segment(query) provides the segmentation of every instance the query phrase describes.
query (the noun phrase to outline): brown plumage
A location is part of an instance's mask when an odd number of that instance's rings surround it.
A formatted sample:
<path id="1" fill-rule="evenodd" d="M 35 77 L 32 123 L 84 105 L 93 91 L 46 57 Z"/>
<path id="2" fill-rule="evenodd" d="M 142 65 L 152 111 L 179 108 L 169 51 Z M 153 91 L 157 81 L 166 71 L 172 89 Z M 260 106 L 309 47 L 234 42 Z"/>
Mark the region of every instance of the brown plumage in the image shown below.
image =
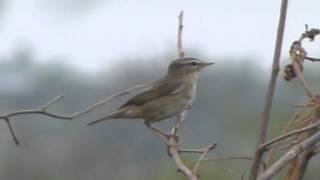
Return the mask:
<path id="1" fill-rule="evenodd" d="M 195 99 L 197 81 L 199 73 L 202 68 L 212 64 L 203 62 L 195 58 L 185 57 L 187 58 L 178 59 L 174 61 L 169 65 L 167 74 L 161 79 L 154 83 L 143 92 L 140 93 L 130 99 L 115 112 L 101 119 L 92 122 L 87 125 L 95 124 L 104 120 L 124 118 L 135 119 L 143 119 L 147 125 L 148 124 L 166 119 L 178 113 L 182 112 L 185 108 L 190 108 Z"/>

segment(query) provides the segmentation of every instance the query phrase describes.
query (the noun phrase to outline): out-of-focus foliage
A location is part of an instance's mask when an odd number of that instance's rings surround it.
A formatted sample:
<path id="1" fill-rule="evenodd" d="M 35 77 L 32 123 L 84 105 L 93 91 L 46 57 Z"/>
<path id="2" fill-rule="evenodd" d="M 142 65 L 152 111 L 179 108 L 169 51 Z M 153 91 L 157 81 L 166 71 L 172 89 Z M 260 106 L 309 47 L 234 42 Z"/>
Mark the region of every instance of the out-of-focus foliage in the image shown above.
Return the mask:
<path id="1" fill-rule="evenodd" d="M 89 128 L 86 124 L 112 111 L 129 97 L 122 97 L 109 104 L 71 122 L 67 121 L 54 119 L 38 115 L 28 115 L 15 118 L 12 122 L 18 136 L 22 142 L 20 147 L 16 147 L 12 141 L 4 122 L 0 122 L 0 179 L 13 180 L 80 180 L 97 179 L 120 180 L 125 179 L 136 180 L 147 179 L 164 180 L 178 180 L 183 178 L 176 170 L 172 162 L 166 153 L 166 149 L 159 139 L 146 129 L 141 122 L 130 120 L 117 120 L 97 125 Z M 238 59 L 220 58 L 214 66 L 204 71 L 200 79 L 198 91 L 198 98 L 180 132 L 181 144 L 187 148 L 201 147 L 206 144 L 214 141 L 219 142 L 217 149 L 210 153 L 208 157 L 215 157 L 231 155 L 251 155 L 255 146 L 257 130 L 269 76 L 269 68 L 262 67 L 258 59 Z M 131 58 L 118 64 L 108 65 L 107 70 L 93 74 L 87 74 L 59 64 L 39 64 L 34 61 L 32 53 L 27 51 L 18 53 L 13 57 L 0 62 L 0 113 L 18 109 L 38 107 L 51 98 L 61 93 L 65 93 L 65 99 L 52 106 L 49 110 L 66 114 L 76 112 L 113 93 L 136 84 L 149 83 L 157 79 L 165 73 L 167 64 L 175 57 L 173 51 L 161 57 Z M 305 98 L 297 81 L 287 82 L 280 78 L 278 82 L 272 114 L 272 123 L 270 129 L 271 137 L 279 133 L 295 109 L 291 105 L 305 102 Z M 200 168 L 201 179 L 239 179 L 244 172 L 248 172 L 250 161 L 233 161 L 203 162 Z M 317 156 L 312 162 L 306 179 L 314 179 L 318 177 L 319 158 Z M 314 67 L 308 66 L 304 69 L 314 69 L 305 76 L 319 88 L 317 67 L 315 63 Z M 155 125 L 168 130 L 173 119 Z M 188 155 L 184 156 L 188 165 L 192 165 L 197 157 Z M 190 53 L 205 60 L 213 59 L 198 52 Z"/>

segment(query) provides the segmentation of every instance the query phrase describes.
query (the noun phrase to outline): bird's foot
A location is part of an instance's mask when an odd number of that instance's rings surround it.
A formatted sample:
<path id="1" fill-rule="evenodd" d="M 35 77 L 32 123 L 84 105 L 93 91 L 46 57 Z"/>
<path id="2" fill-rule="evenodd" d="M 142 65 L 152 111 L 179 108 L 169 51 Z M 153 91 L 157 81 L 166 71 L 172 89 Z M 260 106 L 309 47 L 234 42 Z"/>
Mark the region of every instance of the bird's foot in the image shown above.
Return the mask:
<path id="1" fill-rule="evenodd" d="M 179 137 L 175 134 L 162 132 L 160 129 L 153 127 L 148 123 L 145 123 L 146 127 L 147 127 L 154 133 L 161 136 L 166 138 L 167 142 L 169 142 L 172 138 L 177 144 L 179 141 Z"/>
<path id="2" fill-rule="evenodd" d="M 172 139 L 177 143 L 178 143 L 180 139 L 178 138 L 180 137 L 175 134 L 166 134 L 166 136 L 169 142 L 170 139 Z"/>

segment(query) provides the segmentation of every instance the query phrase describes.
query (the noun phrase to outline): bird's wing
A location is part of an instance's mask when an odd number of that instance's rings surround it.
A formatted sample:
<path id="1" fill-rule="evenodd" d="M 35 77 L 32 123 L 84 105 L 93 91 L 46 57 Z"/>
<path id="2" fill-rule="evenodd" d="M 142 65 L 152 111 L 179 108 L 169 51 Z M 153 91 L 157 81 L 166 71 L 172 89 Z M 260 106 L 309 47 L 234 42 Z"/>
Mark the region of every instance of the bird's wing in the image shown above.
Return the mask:
<path id="1" fill-rule="evenodd" d="M 179 92 L 183 89 L 185 85 L 180 81 L 166 81 L 163 79 L 159 80 L 159 81 L 154 83 L 150 88 L 145 91 L 138 94 L 130 99 L 123 105 L 118 109 L 120 109 L 126 106 L 131 105 L 142 105 L 150 101 L 164 96 L 168 96 L 173 95 Z"/>

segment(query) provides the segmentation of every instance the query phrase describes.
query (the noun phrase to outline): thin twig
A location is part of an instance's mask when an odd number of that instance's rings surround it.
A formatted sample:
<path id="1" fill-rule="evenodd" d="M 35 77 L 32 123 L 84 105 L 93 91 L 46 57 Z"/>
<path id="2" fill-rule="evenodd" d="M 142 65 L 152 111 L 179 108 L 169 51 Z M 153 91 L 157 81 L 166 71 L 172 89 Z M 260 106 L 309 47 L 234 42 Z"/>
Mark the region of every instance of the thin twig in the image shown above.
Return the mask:
<path id="1" fill-rule="evenodd" d="M 259 176 L 258 180 L 268 180 L 270 179 L 277 173 L 286 165 L 292 160 L 294 159 L 305 150 L 314 145 L 314 143 L 320 141 L 320 131 L 317 132 L 317 133 L 306 139 L 300 143 L 296 145 L 284 155 L 279 159 L 270 167 L 264 172 Z"/>
<path id="2" fill-rule="evenodd" d="M 202 154 L 207 150 L 207 146 L 206 148 L 194 149 L 179 149 L 179 153 L 189 153 Z M 216 143 L 212 144 L 216 146 L 218 144 Z"/>
<path id="3" fill-rule="evenodd" d="M 320 62 L 320 58 L 317 58 L 305 56 L 304 59 L 309 60 L 313 62 Z"/>
<path id="4" fill-rule="evenodd" d="M 303 60 L 306 59 L 314 61 L 316 59 L 308 57 L 307 54 L 307 53 L 302 46 L 302 41 L 307 38 L 311 40 L 312 41 L 314 40 L 316 36 L 320 34 L 320 30 L 318 29 L 313 29 L 309 30 L 307 26 L 305 32 L 301 34 L 300 38 L 296 41 L 293 42 L 290 51 L 290 58 L 291 58 L 295 73 L 296 73 L 299 79 L 306 94 L 311 98 L 314 96 L 314 92 L 310 85 L 309 84 L 305 79 L 301 69 Z"/>
<path id="5" fill-rule="evenodd" d="M 224 157 L 220 157 L 205 159 L 202 160 L 205 161 L 216 161 L 231 160 L 247 160 L 251 161 L 255 158 L 248 156 L 226 156 Z M 266 169 L 267 166 L 265 161 L 261 161 L 262 166 L 263 164 L 263 169 Z"/>
<path id="6" fill-rule="evenodd" d="M 30 109 L 20 110 L 14 111 L 4 115 L 0 115 L 0 119 L 4 119 L 4 117 L 6 117 L 10 118 L 16 116 L 24 115 L 29 114 L 39 114 L 47 116 L 58 119 L 71 120 L 72 118 L 72 116 L 58 114 L 47 112 L 46 109 L 40 108 L 38 109 Z"/>
<path id="7" fill-rule="evenodd" d="M 290 132 L 275 138 L 265 143 L 260 146 L 261 149 L 265 149 L 269 146 L 280 141 L 290 137 L 294 135 L 303 133 L 304 132 L 312 130 L 316 128 L 320 125 L 320 120 L 317 121 L 317 122 L 306 127 L 294 130 Z"/>
<path id="8" fill-rule="evenodd" d="M 115 98 L 128 94 L 135 90 L 143 88 L 146 88 L 150 85 L 137 85 L 132 87 L 131 87 L 127 89 L 111 95 L 107 97 L 101 101 L 94 104 L 90 106 L 84 110 L 80 112 L 75 113 L 70 117 L 75 118 L 76 118 L 80 116 L 88 113 L 94 109 L 100 106 L 104 105 Z"/>
<path id="9" fill-rule="evenodd" d="M 294 69 L 297 75 L 300 80 L 302 86 L 305 92 L 309 97 L 310 98 L 312 98 L 314 96 L 314 92 L 312 88 L 311 89 L 311 85 L 306 81 L 302 72 L 300 69 L 300 68 L 299 64 L 295 61 L 294 60 L 293 65 Z"/>
<path id="10" fill-rule="evenodd" d="M 12 137 L 16 145 L 19 145 L 19 141 L 17 137 L 14 132 L 13 128 L 11 125 L 10 121 L 12 117 L 17 116 L 29 114 L 38 114 L 43 115 L 54 118 L 59 119 L 71 120 L 73 118 L 70 116 L 62 115 L 48 112 L 47 110 L 49 107 L 51 105 L 64 97 L 63 94 L 61 95 L 59 95 L 50 100 L 49 101 L 39 108 L 35 109 L 31 109 L 19 110 L 0 115 L 0 119 L 1 119 L 5 120 L 7 124 Z"/>
<path id="11" fill-rule="evenodd" d="M 217 143 L 212 143 L 214 144 L 209 144 L 205 149 L 201 156 L 200 156 L 193 169 L 193 172 L 196 173 L 200 165 L 200 163 L 205 157 L 209 152 L 217 146 Z"/>
<path id="12" fill-rule="evenodd" d="M 184 110 L 184 111 L 178 114 L 176 118 L 174 126 L 172 127 L 169 135 L 167 135 L 159 130 L 155 130 L 149 127 L 149 129 L 151 129 L 153 133 L 159 136 L 163 142 L 167 145 L 168 153 L 173 160 L 178 171 L 185 175 L 189 180 L 198 180 L 197 172 L 196 172 L 202 160 L 210 150 L 215 149 L 213 148 L 217 145 L 216 144 L 212 144 L 205 148 L 201 149 L 180 149 L 178 143 L 179 139 L 177 134 L 182 125 L 182 124 L 185 119 L 188 110 Z M 177 36 L 177 51 L 178 55 L 180 58 L 184 57 L 184 53 L 182 43 L 183 20 L 183 11 L 181 11 L 179 15 L 179 23 Z M 192 171 L 188 166 L 186 166 L 182 159 L 180 155 L 180 153 L 200 153 L 202 154 L 195 165 Z"/>
<path id="13" fill-rule="evenodd" d="M 168 145 L 168 149 L 169 153 L 174 161 L 179 172 L 181 172 L 190 180 L 198 180 L 198 176 L 191 170 L 185 165 L 180 156 L 179 151 L 179 147 L 176 136 L 178 131 L 181 126 L 181 124 L 184 120 L 187 112 L 185 111 L 182 112 L 182 113 L 177 116 L 175 125 L 172 127 L 171 131 L 171 135 L 168 140 L 169 141 Z"/>
<path id="14" fill-rule="evenodd" d="M 307 25 L 306 27 L 306 31 L 301 34 L 300 38 L 292 43 L 289 53 L 290 53 L 290 57 L 292 61 L 291 67 L 293 67 L 294 73 L 298 78 L 303 89 L 306 94 L 311 100 L 310 102 L 314 104 L 314 107 L 319 107 L 319 103 L 320 99 L 319 95 L 315 93 L 315 92 L 311 86 L 305 78 L 303 72 L 303 63 L 305 59 L 313 61 L 314 59 L 308 57 L 306 50 L 302 46 L 302 41 L 307 38 L 312 41 L 314 40 L 316 36 L 320 34 L 320 29 L 313 29 L 309 30 Z M 291 180 L 295 180 L 302 179 L 304 175 L 309 162 L 311 158 L 317 142 L 313 142 L 313 144 L 311 144 L 300 153 L 293 158 L 294 160 L 289 165 L 289 166 L 286 178 Z M 303 140 L 310 136 L 312 137 L 318 130 L 311 127 L 311 130 L 306 134 L 298 136 L 297 143 L 305 142 Z M 320 116 L 319 108 L 317 108 L 311 120 L 319 120 Z M 272 167 L 276 169 L 277 165 L 279 169 L 283 168 L 279 165 L 285 164 L 278 160 Z M 309 123 L 309 121 L 303 120 L 302 123 L 303 127 L 305 123 Z M 280 158 L 281 159 L 287 157 L 285 155 Z M 269 174 L 273 169 L 269 169 Z"/>
<path id="15" fill-rule="evenodd" d="M 260 125 L 258 142 L 257 143 L 257 147 L 254 158 L 250 173 L 249 180 L 256 180 L 257 177 L 259 172 L 260 161 L 262 160 L 262 155 L 263 157 L 264 151 L 259 150 L 259 146 L 266 141 L 267 132 L 272 103 L 274 91 L 275 91 L 277 77 L 279 72 L 279 65 L 282 47 L 283 37 L 284 33 L 285 25 L 287 10 L 288 0 L 282 0 L 281 4 L 279 22 L 277 32 L 276 43 L 274 51 L 274 53 L 272 71 L 271 77 L 267 94 L 265 102 L 264 109 L 262 116 L 261 125 Z"/>
<path id="16" fill-rule="evenodd" d="M 287 125 L 283 130 L 281 133 L 282 134 L 284 134 L 288 132 L 290 127 L 306 108 L 308 104 L 307 102 L 305 105 L 301 106 L 301 108 L 295 112 L 293 116 L 290 119 Z M 279 145 L 280 141 L 276 142 L 276 143 L 272 145 L 271 149 L 269 150 L 269 154 L 267 156 L 265 161 L 266 163 L 266 165 L 268 165 L 272 158 L 274 152 L 278 145 Z"/>
<path id="17" fill-rule="evenodd" d="M 287 180 L 301 180 L 305 174 L 307 167 L 318 142 L 314 142 L 314 143 L 309 145 L 309 147 L 304 149 L 302 153 L 295 158 L 294 160 L 289 163 L 289 167 L 286 176 Z M 300 126 L 304 127 L 309 124 L 311 123 L 316 124 L 320 117 L 319 106 L 319 104 L 313 104 L 315 105 L 312 112 L 312 117 L 310 120 L 303 122 L 305 123 Z M 313 128 L 305 133 L 300 135 L 295 139 L 297 143 L 301 143 L 303 141 L 307 138 L 313 135 L 320 130 L 318 129 L 320 128 Z M 313 98 L 312 98 L 311 102 L 317 103 L 318 101 L 318 95 L 317 95 Z"/>
<path id="18" fill-rule="evenodd" d="M 59 100 L 63 99 L 64 98 L 64 94 L 61 94 L 57 96 L 48 102 L 44 105 L 43 104 L 42 109 L 46 109 L 52 104 L 58 101 Z"/>
<path id="19" fill-rule="evenodd" d="M 203 159 L 203 161 L 214 161 L 229 160 L 248 160 L 252 161 L 253 159 L 253 157 L 247 156 L 227 156 L 223 157 L 219 157 L 206 159 Z"/>
<path id="20" fill-rule="evenodd" d="M 178 54 L 180 58 L 184 57 L 185 54 L 183 49 L 182 40 L 182 34 L 184 25 L 183 24 L 183 13 L 185 12 L 181 11 L 180 12 L 180 13 L 178 17 L 179 22 L 178 27 L 177 43 L 177 46 Z"/>
<path id="21" fill-rule="evenodd" d="M 18 139 L 12 127 L 11 123 L 8 118 L 5 118 L 5 122 L 6 122 L 9 129 L 11 135 L 13 139 L 13 140 L 18 147 L 20 144 Z"/>

